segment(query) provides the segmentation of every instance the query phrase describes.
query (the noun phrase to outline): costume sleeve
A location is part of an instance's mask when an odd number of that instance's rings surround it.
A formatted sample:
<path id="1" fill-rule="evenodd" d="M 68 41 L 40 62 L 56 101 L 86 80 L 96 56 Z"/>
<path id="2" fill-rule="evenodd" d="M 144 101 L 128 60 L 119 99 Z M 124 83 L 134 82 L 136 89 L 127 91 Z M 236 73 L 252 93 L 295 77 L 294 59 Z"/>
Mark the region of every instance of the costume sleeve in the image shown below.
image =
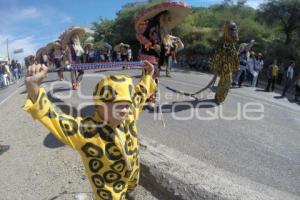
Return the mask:
<path id="1" fill-rule="evenodd" d="M 134 95 L 133 102 L 135 110 L 134 109 L 134 114 L 135 118 L 138 118 L 139 113 L 141 112 L 146 101 L 152 94 L 156 91 L 157 87 L 156 83 L 150 75 L 144 75 L 140 81 L 135 87 L 134 91 Z"/>
<path id="2" fill-rule="evenodd" d="M 33 119 L 40 121 L 57 139 L 74 149 L 78 149 L 82 146 L 84 138 L 79 131 L 80 128 L 81 118 L 75 118 L 71 116 L 63 114 L 58 114 L 53 107 L 47 97 L 45 90 L 42 88 L 40 88 L 38 98 L 34 103 L 28 98 L 25 103 L 24 110 L 28 112 L 32 115 Z"/>

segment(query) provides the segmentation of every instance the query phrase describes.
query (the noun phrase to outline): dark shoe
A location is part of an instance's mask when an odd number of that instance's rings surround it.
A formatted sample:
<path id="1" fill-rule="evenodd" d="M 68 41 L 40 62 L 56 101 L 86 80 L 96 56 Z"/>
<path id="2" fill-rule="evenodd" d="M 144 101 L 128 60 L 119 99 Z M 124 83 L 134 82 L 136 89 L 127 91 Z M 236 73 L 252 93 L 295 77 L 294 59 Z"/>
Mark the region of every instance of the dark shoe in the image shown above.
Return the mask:
<path id="1" fill-rule="evenodd" d="M 5 152 L 8 151 L 10 147 L 8 146 L 10 145 L 0 145 L 0 155 Z"/>

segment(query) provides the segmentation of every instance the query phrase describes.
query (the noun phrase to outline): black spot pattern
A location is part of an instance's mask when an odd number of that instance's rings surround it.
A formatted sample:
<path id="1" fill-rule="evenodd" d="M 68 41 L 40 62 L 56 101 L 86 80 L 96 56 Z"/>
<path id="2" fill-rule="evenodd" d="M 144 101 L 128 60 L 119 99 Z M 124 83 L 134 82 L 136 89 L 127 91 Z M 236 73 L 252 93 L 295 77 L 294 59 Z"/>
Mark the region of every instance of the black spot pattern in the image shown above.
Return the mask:
<path id="1" fill-rule="evenodd" d="M 96 122 L 91 118 L 89 117 L 81 121 L 80 128 L 80 133 L 86 138 L 91 138 L 98 134 L 97 130 L 97 126 Z"/>
<path id="2" fill-rule="evenodd" d="M 98 188 L 103 188 L 104 186 L 104 181 L 102 177 L 99 175 L 97 174 L 92 176 L 92 181 L 94 185 Z"/>
<path id="3" fill-rule="evenodd" d="M 105 148 L 106 156 L 109 158 L 107 159 L 114 160 L 120 160 L 122 157 L 122 155 L 120 151 L 114 143 L 109 143 L 107 144 L 106 144 Z"/>
<path id="4" fill-rule="evenodd" d="M 125 150 L 128 155 L 134 155 L 132 154 L 136 153 L 137 149 L 134 144 L 134 142 L 132 138 L 131 139 L 130 135 L 126 135 L 126 141 Z"/>
<path id="5" fill-rule="evenodd" d="M 44 106 L 47 102 L 46 95 L 45 93 L 42 93 L 39 101 L 40 110 L 43 110 Z"/>
<path id="6" fill-rule="evenodd" d="M 126 78 L 123 76 L 119 76 L 119 77 L 112 75 L 111 74 L 110 78 L 112 81 L 121 83 L 126 81 Z"/>
<path id="7" fill-rule="evenodd" d="M 119 193 L 123 191 L 125 187 L 125 182 L 123 181 L 117 181 L 119 182 L 115 182 L 113 185 L 113 189 L 115 193 Z"/>
<path id="8" fill-rule="evenodd" d="M 106 183 L 112 183 L 119 180 L 121 177 L 121 175 L 116 172 L 115 172 L 111 170 L 106 172 L 105 171 L 104 176 L 103 174 Z"/>
<path id="9" fill-rule="evenodd" d="M 96 159 L 91 159 L 89 162 L 89 166 L 90 170 L 94 173 L 98 173 L 98 172 L 103 166 L 103 164 L 100 160 Z"/>
<path id="10" fill-rule="evenodd" d="M 67 118 L 62 116 L 59 117 L 59 122 L 61 127 L 63 131 L 66 136 L 71 136 L 77 134 L 78 130 L 78 125 L 74 119 Z"/>
<path id="11" fill-rule="evenodd" d="M 108 86 L 104 86 L 102 87 L 99 95 L 100 95 L 100 100 L 104 102 L 113 102 L 116 98 L 117 94 L 118 95 L 116 91 L 110 86 L 106 85 Z"/>
<path id="12" fill-rule="evenodd" d="M 110 166 L 112 170 L 113 169 L 115 171 L 120 173 L 124 170 L 125 166 L 125 161 L 124 160 L 120 160 L 118 161 L 117 161 Z"/>
<path id="13" fill-rule="evenodd" d="M 46 115 L 51 119 L 53 119 L 57 118 L 57 114 L 52 110 L 50 109 L 52 108 L 50 108 Z"/>
<path id="14" fill-rule="evenodd" d="M 102 139 L 107 142 L 113 142 L 114 140 L 114 136 L 115 138 L 114 132 L 112 128 L 106 125 L 107 126 L 102 127 L 98 127 L 97 130 L 98 131 L 101 138 Z"/>
<path id="15" fill-rule="evenodd" d="M 112 195 L 110 191 L 103 189 L 98 189 L 97 192 L 97 194 L 101 199 L 106 200 L 112 200 Z"/>
<path id="16" fill-rule="evenodd" d="M 137 139 L 137 132 L 133 129 L 135 129 L 135 121 L 132 121 L 129 125 L 129 130 L 132 136 L 136 137 Z"/>
<path id="17" fill-rule="evenodd" d="M 103 155 L 103 150 L 98 146 L 91 143 L 86 143 L 81 149 L 85 154 L 88 157 L 101 158 Z"/>

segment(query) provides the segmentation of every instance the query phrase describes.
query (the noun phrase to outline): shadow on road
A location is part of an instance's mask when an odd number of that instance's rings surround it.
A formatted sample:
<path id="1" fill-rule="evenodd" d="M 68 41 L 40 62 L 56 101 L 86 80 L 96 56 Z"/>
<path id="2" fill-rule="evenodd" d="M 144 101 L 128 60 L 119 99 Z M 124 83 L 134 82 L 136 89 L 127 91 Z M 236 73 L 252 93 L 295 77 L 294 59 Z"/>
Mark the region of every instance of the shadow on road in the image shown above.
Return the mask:
<path id="1" fill-rule="evenodd" d="M 64 144 L 57 139 L 50 133 L 46 136 L 46 137 L 43 142 L 44 146 L 51 149 L 59 148 L 65 146 L 65 144 Z"/>

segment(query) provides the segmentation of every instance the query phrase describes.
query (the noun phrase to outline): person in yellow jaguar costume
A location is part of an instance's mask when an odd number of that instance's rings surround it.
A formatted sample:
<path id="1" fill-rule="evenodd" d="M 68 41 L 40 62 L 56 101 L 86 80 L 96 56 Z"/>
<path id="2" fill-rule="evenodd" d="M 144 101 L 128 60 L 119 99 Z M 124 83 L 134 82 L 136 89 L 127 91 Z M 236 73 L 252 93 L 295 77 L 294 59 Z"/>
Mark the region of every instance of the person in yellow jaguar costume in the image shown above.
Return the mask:
<path id="1" fill-rule="evenodd" d="M 215 96 L 215 102 L 218 104 L 224 102 L 228 94 L 231 84 L 232 78 L 232 74 L 239 70 L 239 63 L 238 52 L 235 47 L 236 43 L 239 39 L 237 26 L 234 22 L 226 21 L 223 27 L 223 36 L 219 43 L 215 49 L 211 64 L 211 66 L 214 71 L 216 75 L 220 76 L 220 78 Z"/>
<path id="2" fill-rule="evenodd" d="M 25 79 L 28 95 L 24 109 L 31 114 L 33 118 L 39 120 L 44 126 L 48 128 L 55 137 L 65 144 L 78 151 L 83 161 L 87 176 L 93 189 L 94 199 L 99 200 L 115 200 L 134 199 L 134 190 L 138 183 L 139 177 L 139 148 L 136 123 L 138 116 L 141 111 L 146 100 L 156 89 L 156 84 L 153 78 L 154 68 L 148 61 L 144 61 L 144 68 L 146 72 L 138 83 L 134 86 L 131 77 L 124 75 L 111 75 L 101 80 L 96 86 L 93 96 L 95 104 L 95 116 L 82 119 L 63 114 L 57 113 L 47 97 L 45 90 L 39 87 L 42 80 L 46 77 L 47 71 L 47 66 L 34 64 L 29 66 L 27 76 Z"/>

